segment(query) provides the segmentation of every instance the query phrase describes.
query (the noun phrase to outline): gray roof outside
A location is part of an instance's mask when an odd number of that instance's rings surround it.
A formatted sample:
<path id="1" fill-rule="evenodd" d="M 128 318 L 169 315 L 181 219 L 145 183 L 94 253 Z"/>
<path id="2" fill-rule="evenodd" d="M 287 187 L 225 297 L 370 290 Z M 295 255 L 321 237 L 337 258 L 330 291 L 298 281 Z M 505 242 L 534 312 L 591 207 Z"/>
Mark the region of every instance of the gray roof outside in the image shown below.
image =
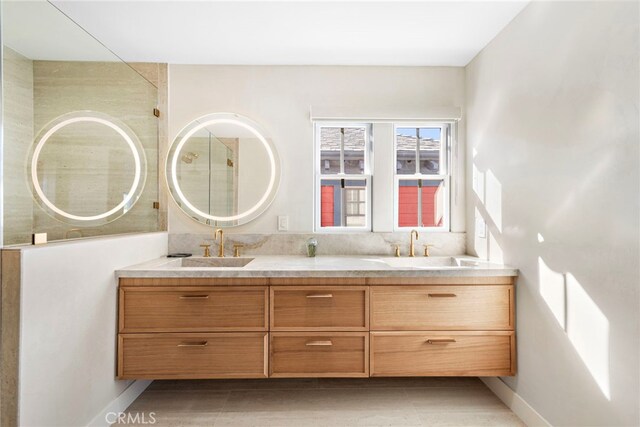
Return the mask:
<path id="1" fill-rule="evenodd" d="M 362 128 L 352 128 L 344 127 L 344 137 L 345 151 L 363 151 L 365 146 L 365 130 Z M 340 151 L 340 128 L 336 127 L 323 127 L 321 130 L 321 151 Z M 398 150 L 404 151 L 406 150 L 415 151 L 417 140 L 415 136 L 396 135 Z M 440 141 L 431 139 L 421 139 L 421 150 L 440 150 Z"/>

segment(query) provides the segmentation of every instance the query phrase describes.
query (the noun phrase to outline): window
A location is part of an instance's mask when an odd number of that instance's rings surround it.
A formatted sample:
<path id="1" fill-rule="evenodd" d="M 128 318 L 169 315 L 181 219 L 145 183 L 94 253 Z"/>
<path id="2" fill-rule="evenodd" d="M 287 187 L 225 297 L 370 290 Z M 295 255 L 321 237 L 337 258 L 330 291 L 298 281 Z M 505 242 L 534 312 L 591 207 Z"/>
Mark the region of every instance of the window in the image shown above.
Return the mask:
<path id="1" fill-rule="evenodd" d="M 315 127 L 316 156 L 316 230 L 328 231 L 338 229 L 371 230 L 370 214 L 371 178 L 369 165 L 370 153 L 370 125 L 349 123 L 317 123 Z"/>
<path id="2" fill-rule="evenodd" d="M 427 124 L 414 126 L 404 125 L 395 125 L 395 208 L 394 229 L 411 228 L 425 228 L 437 230 L 449 230 L 449 184 L 448 151 L 451 128 L 449 124 Z"/>

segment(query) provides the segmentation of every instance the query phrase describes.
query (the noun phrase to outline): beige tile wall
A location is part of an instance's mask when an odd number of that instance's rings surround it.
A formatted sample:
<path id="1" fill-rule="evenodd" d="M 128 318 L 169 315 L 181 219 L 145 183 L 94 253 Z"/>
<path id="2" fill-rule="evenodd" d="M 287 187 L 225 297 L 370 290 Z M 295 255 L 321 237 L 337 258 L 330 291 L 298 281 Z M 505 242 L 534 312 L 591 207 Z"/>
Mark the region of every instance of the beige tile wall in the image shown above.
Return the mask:
<path id="1" fill-rule="evenodd" d="M 5 203 L 4 210 L 4 244 L 10 244 L 22 243 L 30 241 L 32 230 L 32 222 L 33 202 L 27 181 L 25 167 L 29 149 L 33 140 L 33 61 L 4 46 L 3 55 L 3 112 L 4 140 L 3 144 L 4 190 L 4 197 L 10 203 Z"/>
<path id="2" fill-rule="evenodd" d="M 158 120 L 152 113 L 157 104 L 157 88 L 152 83 L 158 83 L 158 64 L 141 64 L 140 67 L 150 81 L 146 81 L 128 65 L 122 63 L 90 62 L 34 61 L 33 65 L 34 79 L 34 128 L 36 132 L 54 118 L 72 111 L 91 110 L 108 114 L 121 120 L 135 132 L 144 147 L 147 161 L 147 180 L 145 188 L 139 200 L 127 214 L 114 222 L 96 227 L 82 228 L 82 236 L 152 231 L 158 230 L 158 211 L 153 208 L 153 202 L 158 200 Z M 66 232 L 71 237 L 79 237 L 78 231 L 70 235 L 69 230 L 77 227 L 52 218 L 38 206 L 35 206 L 33 219 L 35 232 L 47 232 L 50 241 L 64 238 Z M 131 178 L 130 174 L 113 169 L 110 173 L 109 187 L 127 188 Z M 82 203 L 88 205 L 104 205 L 104 187 L 98 187 L 94 193 L 84 191 Z M 99 139 L 81 139 L 73 145 L 83 146 L 86 154 L 97 154 L 96 148 L 104 142 Z M 83 165 L 75 165 L 57 170 L 56 182 L 65 183 L 65 178 L 74 179 L 73 170 Z M 74 199 L 73 195 L 67 193 L 68 186 L 61 186 L 61 193 L 56 197 Z M 120 200 L 111 200 L 111 206 L 116 205 Z"/>

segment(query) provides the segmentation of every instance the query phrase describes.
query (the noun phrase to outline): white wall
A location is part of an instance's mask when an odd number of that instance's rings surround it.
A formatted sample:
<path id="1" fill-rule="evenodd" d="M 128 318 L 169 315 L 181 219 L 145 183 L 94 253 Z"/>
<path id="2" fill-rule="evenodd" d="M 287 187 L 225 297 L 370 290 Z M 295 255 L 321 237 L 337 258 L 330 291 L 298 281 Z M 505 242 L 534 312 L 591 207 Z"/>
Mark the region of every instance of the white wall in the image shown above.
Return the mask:
<path id="1" fill-rule="evenodd" d="M 116 348 L 116 325 L 117 289 L 114 270 L 164 255 L 167 250 L 167 233 L 150 233 L 146 234 L 98 238 L 91 240 L 53 244 L 40 247 L 25 247 L 22 252 L 21 316 L 19 416 L 21 426 L 85 426 L 108 405 L 120 396 L 131 382 L 115 380 Z"/>
<path id="2" fill-rule="evenodd" d="M 370 112 L 382 111 L 401 118 L 406 113 L 441 107 L 464 107 L 464 69 L 459 67 L 362 67 L 318 66 L 236 66 L 170 65 L 170 138 L 174 138 L 180 129 L 199 116 L 216 112 L 233 112 L 247 116 L 261 125 L 272 139 L 278 151 L 282 166 L 281 184 L 277 197 L 267 212 L 253 222 L 232 230 L 241 233 L 276 233 L 278 215 L 288 215 L 290 232 L 313 232 L 313 127 L 310 118 L 310 106 L 321 106 L 325 111 Z M 169 212 L 169 229 L 171 233 L 206 233 L 211 229 L 190 220 L 171 200 Z M 464 191 L 459 189 L 452 220 L 452 231 L 464 231 Z M 374 152 L 381 155 L 375 158 L 376 166 L 381 159 L 391 160 L 393 138 L 376 138 Z M 392 210 L 375 210 L 378 219 L 374 218 L 374 231 L 392 231 Z M 391 182 L 392 176 L 379 175 L 376 168 L 376 188 L 384 189 Z M 460 144 L 464 147 L 464 122 L 462 120 Z M 464 156 L 459 156 L 458 160 L 463 166 Z M 464 169 L 456 168 L 463 177 Z"/>
<path id="3" fill-rule="evenodd" d="M 639 258 L 639 57 L 638 2 L 532 2 L 467 66 L 468 216 L 468 250 L 505 262 L 521 269 L 517 290 L 518 376 L 504 381 L 553 425 L 639 425 Z M 488 224 L 488 238 L 474 237 L 475 212 Z"/>

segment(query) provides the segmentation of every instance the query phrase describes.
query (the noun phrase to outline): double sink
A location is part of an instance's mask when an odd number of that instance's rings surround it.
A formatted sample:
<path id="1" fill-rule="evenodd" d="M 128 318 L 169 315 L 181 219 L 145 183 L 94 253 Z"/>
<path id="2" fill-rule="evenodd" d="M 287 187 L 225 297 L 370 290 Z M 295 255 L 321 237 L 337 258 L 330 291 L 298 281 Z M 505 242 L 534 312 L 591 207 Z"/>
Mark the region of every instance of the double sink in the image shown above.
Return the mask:
<path id="1" fill-rule="evenodd" d="M 347 257 L 320 257 L 316 258 L 303 258 L 304 262 L 311 262 L 329 267 L 334 266 L 350 264 L 360 264 L 374 266 L 381 268 L 385 267 L 406 269 L 437 268 L 447 267 L 452 268 L 470 268 L 479 266 L 481 262 L 474 260 L 452 257 L 417 257 L 413 258 L 379 257 L 363 257 L 359 258 Z M 201 257 L 190 257 L 181 259 L 181 268 L 243 268 L 252 262 L 255 258 L 246 257 L 220 258 L 211 257 L 207 258 Z"/>

